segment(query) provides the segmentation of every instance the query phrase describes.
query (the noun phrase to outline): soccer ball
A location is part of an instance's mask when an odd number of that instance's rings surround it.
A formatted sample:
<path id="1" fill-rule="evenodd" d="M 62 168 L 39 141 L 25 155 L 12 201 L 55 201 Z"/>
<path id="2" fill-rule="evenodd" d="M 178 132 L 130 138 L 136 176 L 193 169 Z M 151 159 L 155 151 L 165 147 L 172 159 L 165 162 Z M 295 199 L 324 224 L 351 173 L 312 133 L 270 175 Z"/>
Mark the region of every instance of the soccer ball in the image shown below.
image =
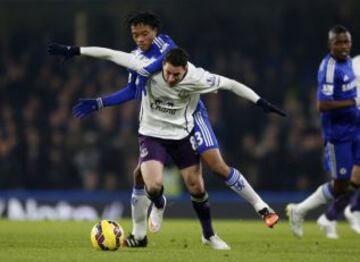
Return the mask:
<path id="1" fill-rule="evenodd" d="M 117 223 L 113 221 L 109 220 L 102 220 L 93 226 L 90 236 L 92 245 L 95 249 L 100 250 L 117 250 L 121 246 L 123 246 L 124 240 L 124 232 L 121 226 Z"/>

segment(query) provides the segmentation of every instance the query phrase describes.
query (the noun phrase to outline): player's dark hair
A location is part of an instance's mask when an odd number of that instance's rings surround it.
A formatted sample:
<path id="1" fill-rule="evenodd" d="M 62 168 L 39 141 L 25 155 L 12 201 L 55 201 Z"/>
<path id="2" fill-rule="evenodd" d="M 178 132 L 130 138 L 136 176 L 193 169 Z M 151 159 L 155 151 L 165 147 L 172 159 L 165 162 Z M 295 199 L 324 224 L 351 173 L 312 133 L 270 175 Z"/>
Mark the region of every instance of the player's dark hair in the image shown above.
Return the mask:
<path id="1" fill-rule="evenodd" d="M 173 65 L 174 66 L 179 66 L 186 67 L 187 63 L 189 59 L 189 55 L 188 54 L 184 49 L 180 48 L 173 48 L 175 49 L 171 49 L 166 55 L 163 61 L 163 63 L 167 63 L 167 62 Z"/>
<path id="2" fill-rule="evenodd" d="M 125 25 L 130 29 L 131 26 L 136 26 L 140 24 L 148 25 L 149 26 L 153 28 L 159 29 L 160 27 L 160 21 L 157 15 L 149 11 L 139 11 L 141 12 L 136 12 L 128 15 L 125 20 Z"/>
<path id="3" fill-rule="evenodd" d="M 341 25 L 338 24 L 338 25 L 333 26 L 329 31 L 329 40 L 333 34 L 334 35 L 335 35 L 343 33 L 349 33 L 349 31 L 345 26 Z"/>

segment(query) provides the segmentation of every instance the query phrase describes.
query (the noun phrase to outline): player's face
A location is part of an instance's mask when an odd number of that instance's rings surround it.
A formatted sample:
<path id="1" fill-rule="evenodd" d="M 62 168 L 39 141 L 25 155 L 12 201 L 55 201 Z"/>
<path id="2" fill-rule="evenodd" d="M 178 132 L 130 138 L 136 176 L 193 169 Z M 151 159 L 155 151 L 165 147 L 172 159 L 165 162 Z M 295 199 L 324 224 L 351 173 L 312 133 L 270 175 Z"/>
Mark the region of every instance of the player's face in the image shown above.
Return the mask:
<path id="1" fill-rule="evenodd" d="M 175 66 L 168 62 L 163 65 L 163 76 L 167 84 L 171 87 L 175 86 L 178 83 L 184 78 L 187 71 L 187 67 L 179 66 Z"/>
<path id="2" fill-rule="evenodd" d="M 142 51 L 146 51 L 150 48 L 153 41 L 157 34 L 157 29 L 145 24 L 138 24 L 136 25 L 132 25 L 131 27 L 131 31 L 132 37 L 136 44 Z"/>
<path id="3" fill-rule="evenodd" d="M 347 32 L 348 33 L 333 34 L 329 42 L 329 46 L 331 54 L 338 60 L 346 60 L 348 57 L 350 53 L 351 47 L 352 46 L 351 35 Z"/>

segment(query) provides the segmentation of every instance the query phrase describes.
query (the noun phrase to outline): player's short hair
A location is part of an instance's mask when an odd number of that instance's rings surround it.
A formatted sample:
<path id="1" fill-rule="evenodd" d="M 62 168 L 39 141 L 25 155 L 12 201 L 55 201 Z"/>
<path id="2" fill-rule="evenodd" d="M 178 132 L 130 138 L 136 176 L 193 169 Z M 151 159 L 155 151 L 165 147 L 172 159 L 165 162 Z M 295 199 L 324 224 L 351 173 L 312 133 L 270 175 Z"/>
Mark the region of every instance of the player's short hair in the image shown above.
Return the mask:
<path id="1" fill-rule="evenodd" d="M 160 21 L 157 15 L 149 11 L 139 11 L 141 12 L 136 12 L 128 15 L 125 20 L 125 24 L 130 30 L 131 26 L 136 26 L 140 24 L 148 25 L 149 26 L 155 29 L 155 28 L 158 29 L 160 28 Z"/>
<path id="2" fill-rule="evenodd" d="M 188 54 L 184 49 L 180 48 L 173 48 L 175 49 L 171 49 L 166 55 L 163 61 L 164 65 L 165 63 L 169 63 L 174 66 L 179 66 L 186 67 L 187 64 L 189 59 L 189 55 Z"/>
<path id="3" fill-rule="evenodd" d="M 330 40 L 334 37 L 332 36 L 343 33 L 350 33 L 348 29 L 344 26 L 339 24 L 334 26 L 329 30 L 328 37 L 329 41 Z"/>

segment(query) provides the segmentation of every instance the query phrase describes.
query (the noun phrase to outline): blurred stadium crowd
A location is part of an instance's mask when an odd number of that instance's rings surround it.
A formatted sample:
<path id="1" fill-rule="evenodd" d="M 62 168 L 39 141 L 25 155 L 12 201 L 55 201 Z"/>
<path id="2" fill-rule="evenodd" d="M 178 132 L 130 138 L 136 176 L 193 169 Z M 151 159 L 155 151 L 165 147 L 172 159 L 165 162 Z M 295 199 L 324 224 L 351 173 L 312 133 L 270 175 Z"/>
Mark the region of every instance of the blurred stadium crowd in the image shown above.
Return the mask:
<path id="1" fill-rule="evenodd" d="M 228 163 L 237 167 L 244 173 L 255 188 L 263 190 L 311 190 L 327 177 L 322 170 L 322 141 L 319 126 L 319 117 L 315 104 L 316 75 L 318 64 L 327 51 L 326 46 L 327 30 L 335 23 L 342 23 L 354 32 L 360 30 L 360 21 L 356 14 L 360 8 L 357 1 L 318 1 L 308 10 L 309 1 L 289 4 L 281 1 L 283 5 L 264 2 L 256 6 L 246 1 L 220 8 L 214 1 L 209 1 L 209 14 L 194 13 L 200 3 L 194 3 L 184 22 L 179 24 L 179 13 L 185 13 L 189 1 L 174 7 L 178 10 L 163 7 L 160 0 L 153 9 L 163 20 L 165 33 L 169 34 L 178 44 L 187 49 L 194 63 L 216 73 L 236 79 L 251 87 L 262 96 L 285 109 L 289 116 L 285 119 L 266 115 L 254 106 L 230 93 L 224 92 L 203 96 L 222 150 Z M 60 189 L 83 188 L 88 190 L 101 189 L 113 190 L 130 188 L 132 184 L 132 169 L 136 166 L 138 154 L 137 138 L 138 100 L 113 108 L 107 108 L 83 121 L 75 119 L 70 112 L 79 97 L 93 97 L 111 93 L 127 84 L 127 71 L 111 63 L 83 58 L 78 58 L 62 63 L 46 54 L 46 44 L 50 39 L 72 44 L 76 41 L 70 36 L 76 33 L 74 27 L 64 28 L 58 24 L 51 28 L 52 19 L 56 19 L 56 6 L 48 6 L 48 16 L 43 17 L 49 27 L 40 26 L 41 30 L 23 27 L 26 23 L 22 21 L 1 34 L 7 38 L 1 41 L 0 66 L 0 189 Z M 128 32 L 116 25 L 100 34 L 95 33 L 108 24 L 116 24 L 125 14 L 139 6 L 127 4 L 127 8 L 118 14 L 114 10 L 120 10 L 121 5 L 115 1 L 108 1 L 110 7 L 100 7 L 100 2 L 94 1 L 92 6 L 80 10 L 88 16 L 88 44 L 105 46 L 129 51 L 133 45 Z M 218 178 L 205 171 L 207 189 L 224 189 Z M 9 22 L 16 8 L 11 4 L 0 4 L 8 13 Z M 360 45 L 358 36 L 354 33 L 354 53 L 358 53 Z M 79 6 L 67 8 L 68 16 L 80 11 Z M 272 8 L 272 17 L 262 19 Z M 321 10 L 322 4 L 327 5 L 327 11 Z M 42 8 L 37 15 L 41 16 L 46 8 Z M 151 8 L 152 1 L 142 8 Z"/>

